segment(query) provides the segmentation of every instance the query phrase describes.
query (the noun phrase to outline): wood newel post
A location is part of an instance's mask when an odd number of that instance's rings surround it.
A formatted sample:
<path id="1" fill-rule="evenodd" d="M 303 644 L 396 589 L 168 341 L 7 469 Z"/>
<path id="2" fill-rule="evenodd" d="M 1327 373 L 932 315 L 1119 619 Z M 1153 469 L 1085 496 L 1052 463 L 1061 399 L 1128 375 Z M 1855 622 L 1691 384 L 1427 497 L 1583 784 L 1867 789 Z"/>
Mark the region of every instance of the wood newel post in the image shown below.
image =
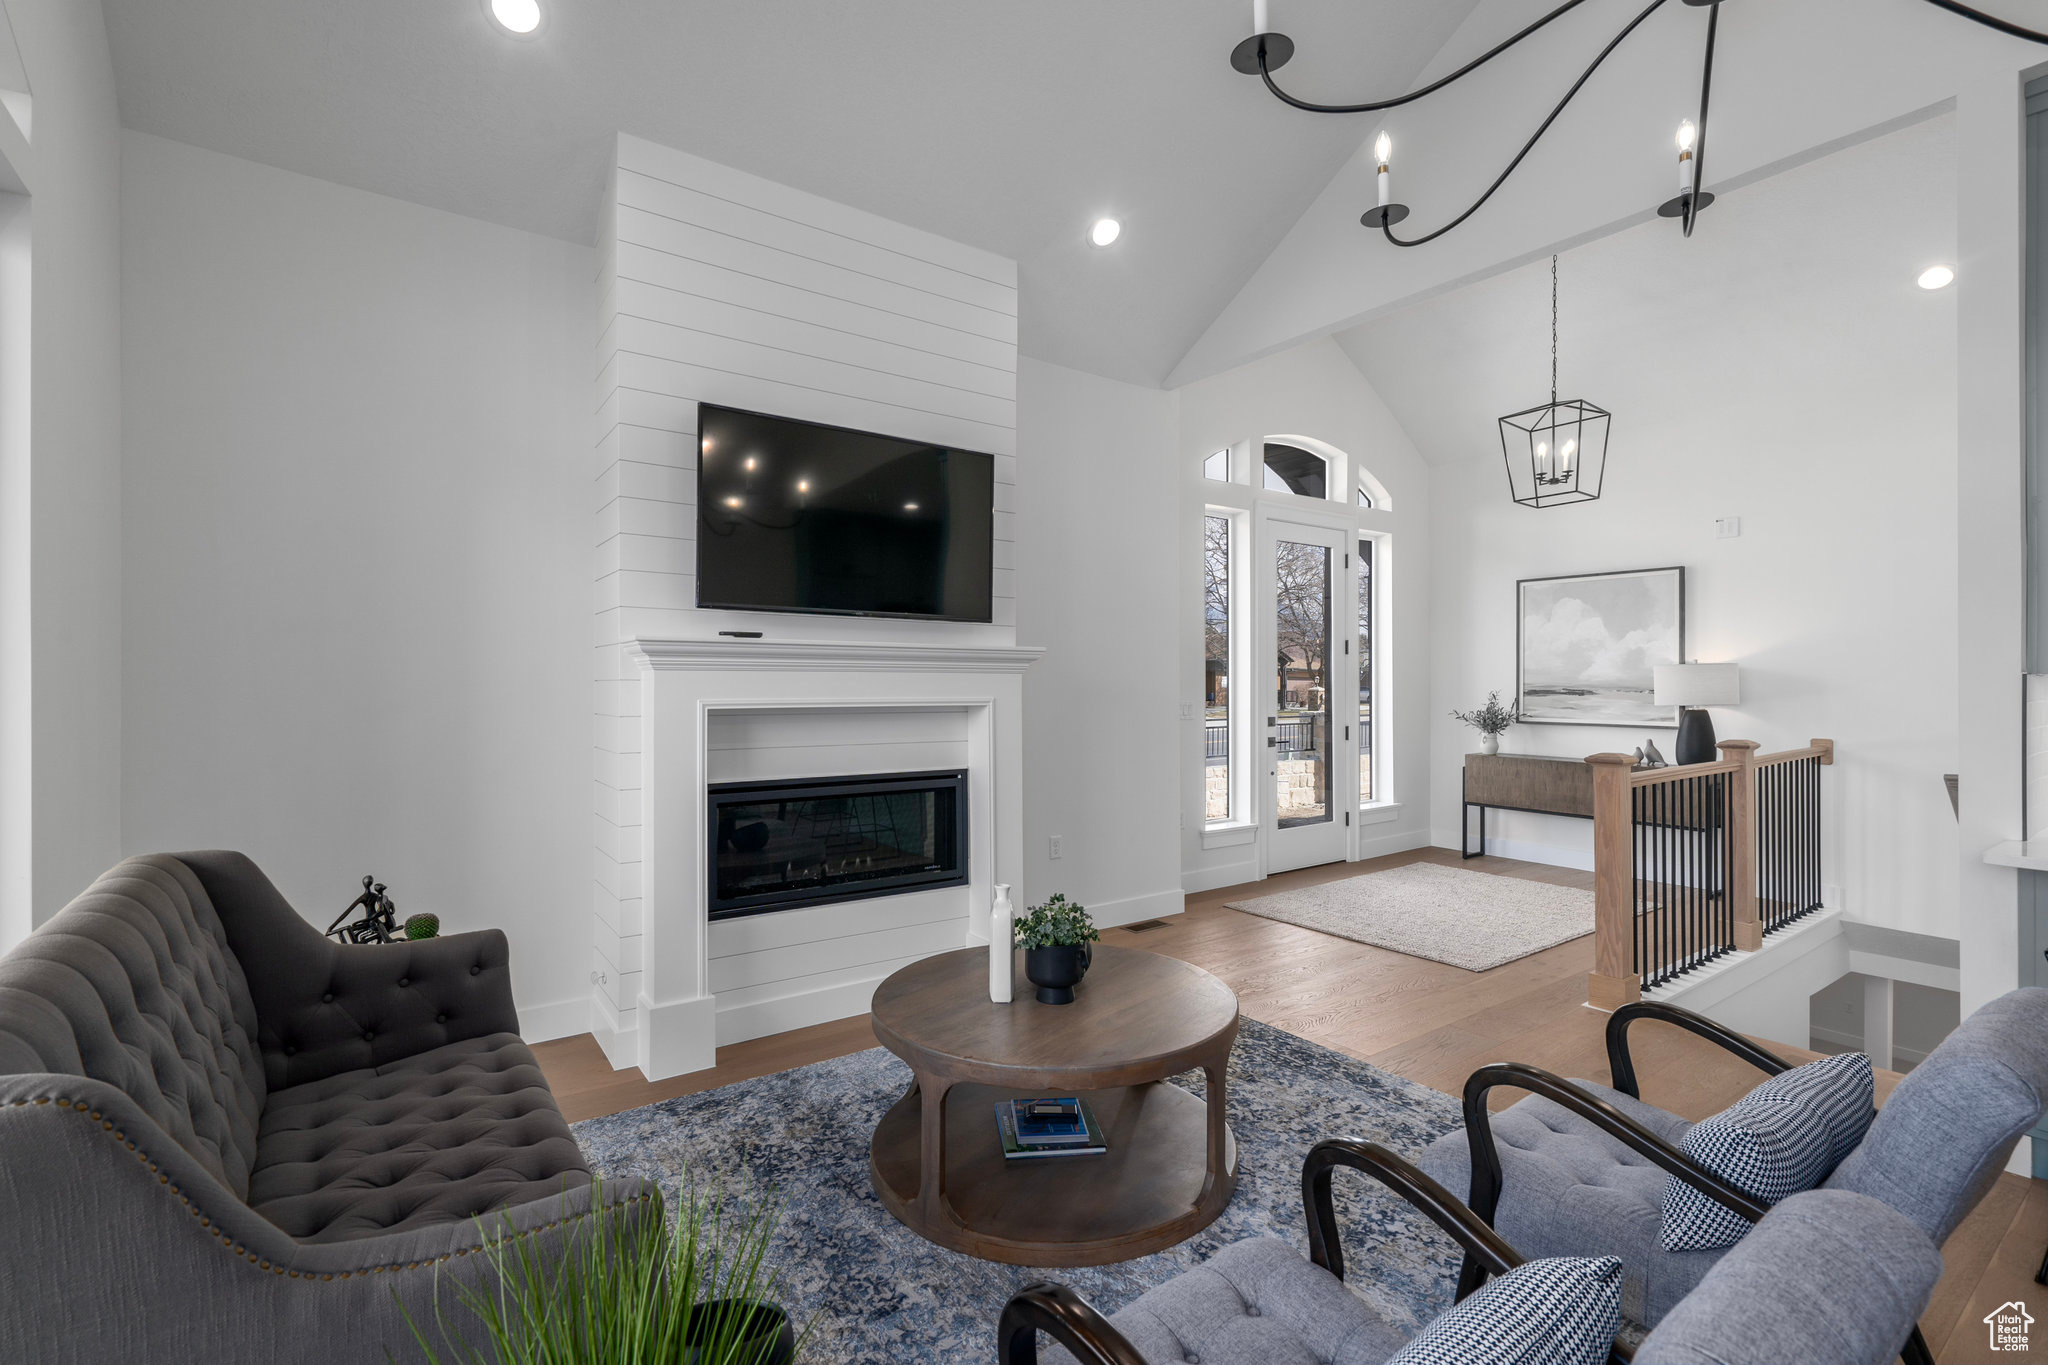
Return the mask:
<path id="1" fill-rule="evenodd" d="M 1823 766 L 1832 766 L 1834 761 L 1835 742 L 1831 739 L 1821 739 L 1817 738 L 1810 741 L 1811 747 L 1820 750 L 1819 761 Z"/>
<path id="2" fill-rule="evenodd" d="M 1760 745 L 1755 741 L 1731 740 L 1718 744 L 1723 761 L 1740 764 L 1740 769 L 1728 776 L 1725 818 L 1730 848 L 1729 884 L 1732 918 L 1733 947 L 1738 951 L 1755 952 L 1762 948 L 1762 931 L 1758 900 L 1758 839 L 1754 758 Z"/>
<path id="3" fill-rule="evenodd" d="M 1634 964 L 1634 823 L 1632 773 L 1635 760 L 1629 755 L 1605 753 L 1587 757 L 1593 769 L 1593 793 L 1596 895 L 1595 964 L 1588 980 L 1588 1002 L 1596 1008 L 1611 1010 L 1640 998 L 1640 977 Z"/>

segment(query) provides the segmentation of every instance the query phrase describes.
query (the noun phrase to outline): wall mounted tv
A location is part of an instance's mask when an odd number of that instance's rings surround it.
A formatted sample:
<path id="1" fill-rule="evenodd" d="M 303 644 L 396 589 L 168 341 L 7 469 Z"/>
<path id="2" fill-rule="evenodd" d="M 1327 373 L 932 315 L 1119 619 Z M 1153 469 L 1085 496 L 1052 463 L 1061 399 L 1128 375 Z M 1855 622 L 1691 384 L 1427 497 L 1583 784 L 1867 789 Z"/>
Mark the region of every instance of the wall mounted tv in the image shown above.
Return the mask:
<path id="1" fill-rule="evenodd" d="M 993 455 L 699 403 L 697 606 L 710 608 L 987 622 L 991 620 L 994 460 Z"/>

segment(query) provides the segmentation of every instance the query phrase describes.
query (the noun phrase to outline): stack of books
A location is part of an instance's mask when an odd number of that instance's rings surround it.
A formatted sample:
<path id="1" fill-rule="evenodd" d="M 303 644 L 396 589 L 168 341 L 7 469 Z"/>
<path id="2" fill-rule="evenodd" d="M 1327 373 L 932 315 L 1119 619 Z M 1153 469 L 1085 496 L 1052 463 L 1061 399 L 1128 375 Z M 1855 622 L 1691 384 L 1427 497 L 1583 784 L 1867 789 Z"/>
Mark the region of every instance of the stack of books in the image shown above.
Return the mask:
<path id="1" fill-rule="evenodd" d="M 1006 1159 L 1015 1160 L 1100 1154 L 1106 1151 L 1106 1141 L 1087 1103 L 1078 1097 L 1049 1097 L 1006 1101 L 996 1104 L 996 1117 Z"/>

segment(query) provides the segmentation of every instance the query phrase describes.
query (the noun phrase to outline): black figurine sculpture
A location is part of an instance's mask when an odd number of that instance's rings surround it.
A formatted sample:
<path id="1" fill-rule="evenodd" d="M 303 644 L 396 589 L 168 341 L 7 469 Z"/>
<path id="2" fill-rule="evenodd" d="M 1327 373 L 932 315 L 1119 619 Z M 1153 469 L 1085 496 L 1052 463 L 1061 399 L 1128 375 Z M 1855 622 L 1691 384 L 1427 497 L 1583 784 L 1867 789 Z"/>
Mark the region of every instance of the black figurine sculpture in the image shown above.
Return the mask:
<path id="1" fill-rule="evenodd" d="M 362 892 L 330 925 L 325 934 L 343 943 L 354 944 L 388 943 L 400 936 L 395 916 L 395 904 L 387 894 L 385 884 L 375 882 L 372 874 L 362 877 Z M 362 918 L 350 922 L 350 918 L 359 908 L 362 912 Z"/>

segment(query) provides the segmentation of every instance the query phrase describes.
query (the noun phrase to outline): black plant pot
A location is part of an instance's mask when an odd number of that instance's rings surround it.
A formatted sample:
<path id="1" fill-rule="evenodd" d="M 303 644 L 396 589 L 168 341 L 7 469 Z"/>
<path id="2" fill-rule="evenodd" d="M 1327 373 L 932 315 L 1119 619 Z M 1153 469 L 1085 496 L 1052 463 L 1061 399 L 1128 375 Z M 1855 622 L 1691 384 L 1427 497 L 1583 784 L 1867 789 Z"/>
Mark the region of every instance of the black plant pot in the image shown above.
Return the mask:
<path id="1" fill-rule="evenodd" d="M 773 1303 L 714 1299 L 697 1305 L 692 1311 L 684 1356 L 685 1365 L 768 1365 L 793 1365 L 796 1351 L 794 1333 L 787 1312 Z M 702 1339 L 716 1323 L 730 1322 L 737 1318 L 744 1323 L 745 1337 L 736 1354 L 714 1358 L 704 1348 Z"/>
<path id="2" fill-rule="evenodd" d="M 1036 1000 L 1048 1004 L 1071 1004 L 1075 998 L 1073 987 L 1081 981 L 1092 960 L 1092 946 L 1084 943 L 1079 945 L 1028 948 L 1025 954 L 1026 976 L 1036 987 Z"/>

